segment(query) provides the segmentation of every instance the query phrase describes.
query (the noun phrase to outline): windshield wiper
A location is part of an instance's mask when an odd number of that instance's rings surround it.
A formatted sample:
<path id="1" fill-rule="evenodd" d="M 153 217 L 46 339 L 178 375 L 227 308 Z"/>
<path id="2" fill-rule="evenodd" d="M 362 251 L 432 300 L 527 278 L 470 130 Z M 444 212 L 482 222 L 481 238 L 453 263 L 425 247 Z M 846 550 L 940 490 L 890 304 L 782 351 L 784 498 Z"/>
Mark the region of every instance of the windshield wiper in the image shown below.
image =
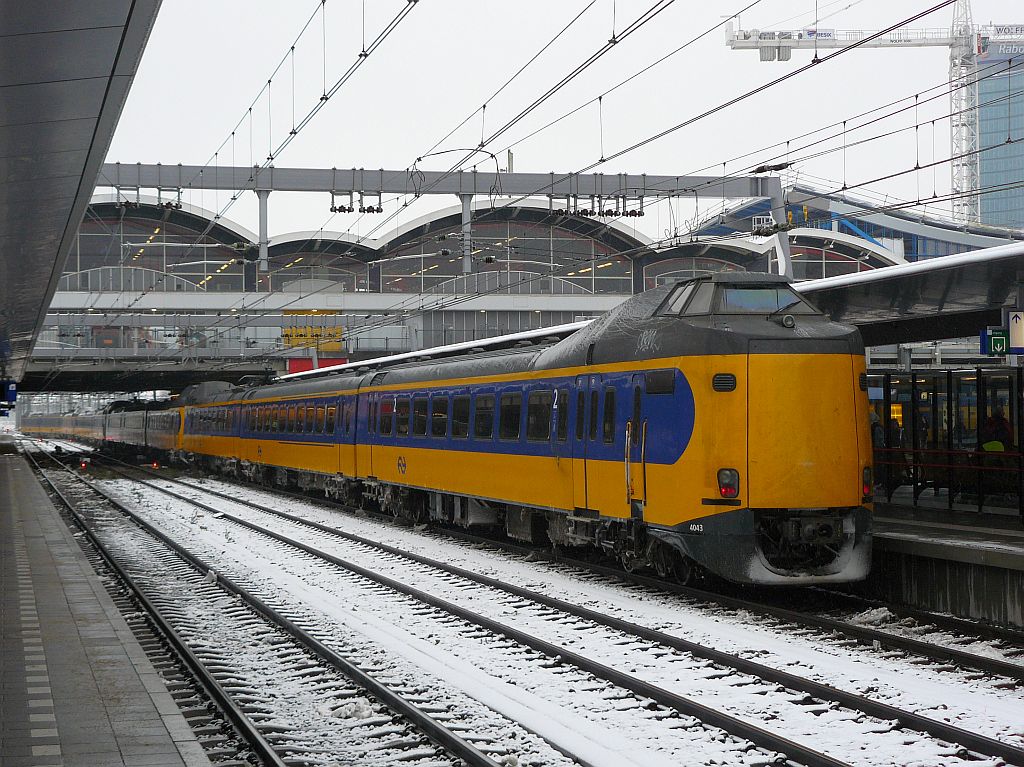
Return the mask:
<path id="1" fill-rule="evenodd" d="M 797 298 L 792 301 L 784 306 L 778 308 L 769 313 L 768 317 L 769 319 L 780 313 L 785 311 L 799 304 L 803 303 L 802 299 Z"/>

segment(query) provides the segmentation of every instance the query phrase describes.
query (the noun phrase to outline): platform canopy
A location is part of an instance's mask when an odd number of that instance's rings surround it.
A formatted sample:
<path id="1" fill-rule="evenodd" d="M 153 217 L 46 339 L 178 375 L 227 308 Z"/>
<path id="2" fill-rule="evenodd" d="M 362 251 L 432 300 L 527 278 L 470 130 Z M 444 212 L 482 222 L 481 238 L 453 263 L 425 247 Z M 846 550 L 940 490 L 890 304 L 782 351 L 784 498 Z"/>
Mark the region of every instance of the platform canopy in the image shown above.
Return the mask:
<path id="1" fill-rule="evenodd" d="M 91 195 L 160 5 L 160 0 L 51 0 L 45 3 L 0 0 L 0 178 L 4 179 L 0 191 L 0 378 L 20 379 Z"/>
<path id="2" fill-rule="evenodd" d="M 1002 325 L 1003 305 L 1016 303 L 1018 292 L 1024 285 L 1024 241 L 955 255 L 932 258 L 870 271 L 797 283 L 794 287 L 812 300 L 835 320 L 858 326 L 867 346 L 935 340 L 975 335 L 988 325 Z"/>

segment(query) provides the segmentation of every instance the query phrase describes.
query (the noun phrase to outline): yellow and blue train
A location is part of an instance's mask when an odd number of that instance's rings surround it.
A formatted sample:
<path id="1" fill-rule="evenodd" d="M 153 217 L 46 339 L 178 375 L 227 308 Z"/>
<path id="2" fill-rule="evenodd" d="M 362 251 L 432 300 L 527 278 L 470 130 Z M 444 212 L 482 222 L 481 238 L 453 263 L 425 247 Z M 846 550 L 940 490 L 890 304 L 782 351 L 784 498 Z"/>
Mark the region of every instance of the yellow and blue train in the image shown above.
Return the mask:
<path id="1" fill-rule="evenodd" d="M 687 582 L 704 571 L 741 583 L 803 584 L 860 580 L 868 574 L 873 483 L 864 348 L 857 329 L 830 321 L 783 280 L 769 275 L 732 273 L 701 278 L 649 290 L 566 337 L 515 341 L 493 348 L 424 351 L 412 357 L 250 385 L 208 383 L 188 388 L 172 403 L 71 418 L 27 417 L 21 427 L 28 433 L 59 434 L 162 453 L 251 480 L 318 491 L 354 503 L 368 503 L 402 518 L 461 526 L 501 527 L 514 539 L 565 546 L 596 546 L 617 557 L 627 568 L 649 567 Z"/>

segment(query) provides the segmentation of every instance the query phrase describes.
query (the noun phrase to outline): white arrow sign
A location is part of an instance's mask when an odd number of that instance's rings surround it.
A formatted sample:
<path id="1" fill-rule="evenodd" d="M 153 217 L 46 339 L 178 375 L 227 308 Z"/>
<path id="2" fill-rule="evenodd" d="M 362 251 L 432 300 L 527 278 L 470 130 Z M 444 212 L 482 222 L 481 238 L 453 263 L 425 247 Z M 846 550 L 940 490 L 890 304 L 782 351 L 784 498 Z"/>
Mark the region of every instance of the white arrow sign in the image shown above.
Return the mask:
<path id="1" fill-rule="evenodd" d="M 1011 311 L 1007 313 L 1007 320 L 1009 335 L 1009 344 L 1011 353 L 1024 353 L 1024 311 Z"/>

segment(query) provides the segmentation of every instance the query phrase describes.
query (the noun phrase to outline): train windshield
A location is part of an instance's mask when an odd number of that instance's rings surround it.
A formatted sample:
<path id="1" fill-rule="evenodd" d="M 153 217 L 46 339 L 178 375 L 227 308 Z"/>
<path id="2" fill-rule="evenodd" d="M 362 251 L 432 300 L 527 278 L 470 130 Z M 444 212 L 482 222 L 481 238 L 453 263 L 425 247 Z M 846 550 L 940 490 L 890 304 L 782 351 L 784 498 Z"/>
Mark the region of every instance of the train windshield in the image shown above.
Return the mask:
<path id="1" fill-rule="evenodd" d="M 797 293 L 787 286 L 728 286 L 720 288 L 716 312 L 724 314 L 759 314 L 785 311 L 790 314 L 819 314 L 816 310 L 804 301 Z"/>

